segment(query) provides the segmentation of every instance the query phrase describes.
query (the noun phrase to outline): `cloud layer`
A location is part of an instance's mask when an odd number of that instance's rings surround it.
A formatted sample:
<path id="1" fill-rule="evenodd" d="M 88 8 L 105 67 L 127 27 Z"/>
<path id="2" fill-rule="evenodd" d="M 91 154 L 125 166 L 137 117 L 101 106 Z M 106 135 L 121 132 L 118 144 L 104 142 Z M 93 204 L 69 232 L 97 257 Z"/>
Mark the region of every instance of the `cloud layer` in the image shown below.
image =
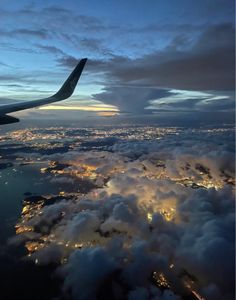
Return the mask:
<path id="1" fill-rule="evenodd" d="M 30 250 L 36 241 L 38 247 L 30 251 L 31 258 L 39 264 L 54 262 L 61 264 L 56 273 L 64 280 L 63 293 L 75 299 L 149 299 L 179 299 L 188 296 L 195 300 L 197 296 L 207 299 L 234 299 L 234 192 L 232 179 L 234 174 L 233 154 L 230 150 L 230 140 L 221 131 L 204 135 L 200 131 L 192 132 L 185 131 L 180 137 L 173 135 L 156 141 L 118 141 L 104 151 L 71 152 L 61 155 L 62 162 L 69 164 L 62 175 L 75 177 L 87 174 L 99 188 L 93 188 L 87 195 L 79 195 L 72 200 L 63 200 L 40 208 L 23 224 L 34 230 L 17 236 L 26 240 Z"/>

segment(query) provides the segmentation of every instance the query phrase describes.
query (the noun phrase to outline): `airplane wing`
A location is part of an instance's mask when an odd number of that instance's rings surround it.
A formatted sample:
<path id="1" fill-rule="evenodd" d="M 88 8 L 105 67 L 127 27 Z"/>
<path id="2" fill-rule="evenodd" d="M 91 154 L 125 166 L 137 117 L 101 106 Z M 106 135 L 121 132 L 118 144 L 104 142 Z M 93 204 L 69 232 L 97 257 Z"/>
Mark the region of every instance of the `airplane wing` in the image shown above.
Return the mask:
<path id="1" fill-rule="evenodd" d="M 85 58 L 81 60 L 69 76 L 57 93 L 51 96 L 51 97 L 35 100 L 20 102 L 9 104 L 0 105 L 0 125 L 5 124 L 17 122 L 20 120 L 18 119 L 7 115 L 5 114 L 10 113 L 22 110 L 36 107 L 67 99 L 68 98 L 72 95 L 85 65 L 87 58 Z"/>

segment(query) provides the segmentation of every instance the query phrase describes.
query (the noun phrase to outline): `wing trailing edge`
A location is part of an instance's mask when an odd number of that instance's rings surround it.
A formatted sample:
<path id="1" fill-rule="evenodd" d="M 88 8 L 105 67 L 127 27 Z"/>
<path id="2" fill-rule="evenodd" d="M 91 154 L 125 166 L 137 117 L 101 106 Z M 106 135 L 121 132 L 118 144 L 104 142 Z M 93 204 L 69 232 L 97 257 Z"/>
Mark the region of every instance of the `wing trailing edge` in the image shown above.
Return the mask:
<path id="1" fill-rule="evenodd" d="M 16 103 L 0 105 L 0 119 L 3 118 L 7 121 L 7 117 L 6 114 L 22 110 L 36 107 L 55 102 L 64 100 L 70 97 L 73 93 L 79 79 L 81 75 L 87 60 L 87 58 L 84 58 L 80 60 L 80 61 L 72 72 L 57 93 L 50 97 L 36 100 L 20 102 Z M 0 120 L 0 124 L 1 126 L 1 122 Z M 2 124 L 6 124 L 8 123 L 4 123 Z"/>

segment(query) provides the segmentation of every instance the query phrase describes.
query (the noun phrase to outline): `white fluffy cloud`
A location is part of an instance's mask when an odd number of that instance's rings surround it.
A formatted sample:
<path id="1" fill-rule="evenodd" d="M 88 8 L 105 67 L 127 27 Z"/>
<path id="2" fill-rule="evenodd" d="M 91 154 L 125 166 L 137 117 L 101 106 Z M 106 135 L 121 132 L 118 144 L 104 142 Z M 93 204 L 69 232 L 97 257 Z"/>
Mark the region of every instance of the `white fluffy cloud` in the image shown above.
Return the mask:
<path id="1" fill-rule="evenodd" d="M 42 207 L 38 213 L 24 224 L 36 227 L 39 235 L 38 240 L 42 246 L 31 255 L 42 265 L 56 260 L 61 263 L 58 271 L 64 280 L 63 293 L 70 293 L 74 299 L 125 299 L 180 299 L 188 294 L 194 299 L 194 293 L 209 299 L 233 299 L 234 273 L 234 192 L 231 178 L 234 174 L 232 153 L 229 149 L 229 144 L 219 142 L 219 136 L 208 141 L 202 139 L 200 134 L 196 134 L 194 142 L 187 132 L 180 142 L 178 136 L 151 142 L 146 141 L 140 142 L 131 141 L 121 142 L 109 147 L 107 151 L 90 151 L 63 155 L 63 160 L 70 164 L 68 175 L 73 176 L 85 166 L 90 166 L 93 180 L 101 179 L 100 188 L 95 188 L 85 195 L 79 195 L 72 200 L 57 202 L 49 206 Z M 167 281 L 164 290 L 158 280 Z"/>

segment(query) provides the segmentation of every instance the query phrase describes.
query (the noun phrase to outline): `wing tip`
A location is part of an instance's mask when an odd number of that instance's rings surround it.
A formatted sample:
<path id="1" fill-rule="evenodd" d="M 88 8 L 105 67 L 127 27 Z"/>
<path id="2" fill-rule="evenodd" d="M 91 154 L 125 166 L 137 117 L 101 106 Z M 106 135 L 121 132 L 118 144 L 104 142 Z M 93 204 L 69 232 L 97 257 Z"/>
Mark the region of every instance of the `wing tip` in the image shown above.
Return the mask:
<path id="1" fill-rule="evenodd" d="M 77 65 L 70 75 L 64 83 L 58 92 L 54 95 L 52 96 L 58 98 L 58 100 L 63 100 L 69 98 L 73 93 L 78 81 L 79 80 L 82 73 L 85 65 L 88 59 L 86 58 L 82 58 L 78 63 Z"/>

